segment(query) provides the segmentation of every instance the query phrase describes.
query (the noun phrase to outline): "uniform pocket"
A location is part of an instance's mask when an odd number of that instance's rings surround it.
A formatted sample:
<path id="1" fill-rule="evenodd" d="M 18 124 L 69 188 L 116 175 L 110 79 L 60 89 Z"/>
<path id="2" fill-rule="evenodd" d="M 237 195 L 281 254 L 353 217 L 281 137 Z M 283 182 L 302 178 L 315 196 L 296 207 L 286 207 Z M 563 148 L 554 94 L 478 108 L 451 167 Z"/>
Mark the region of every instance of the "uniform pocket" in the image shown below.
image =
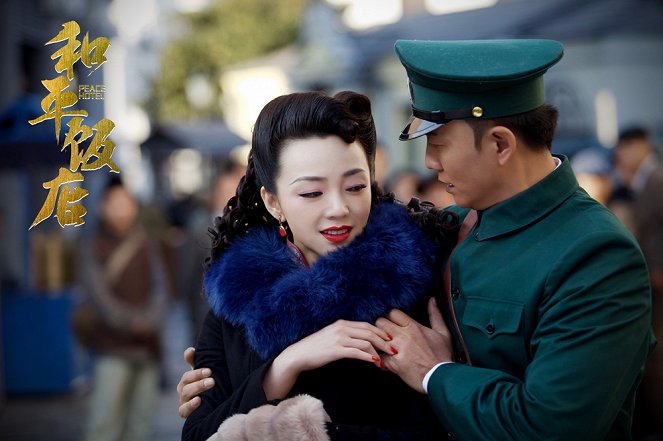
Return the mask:
<path id="1" fill-rule="evenodd" d="M 486 338 L 493 339 L 502 334 L 512 334 L 516 333 L 520 330 L 522 322 L 524 310 L 524 304 L 495 299 L 491 299 L 468 296 L 466 300 L 466 304 L 462 320 L 463 325 L 480 331 Z"/>

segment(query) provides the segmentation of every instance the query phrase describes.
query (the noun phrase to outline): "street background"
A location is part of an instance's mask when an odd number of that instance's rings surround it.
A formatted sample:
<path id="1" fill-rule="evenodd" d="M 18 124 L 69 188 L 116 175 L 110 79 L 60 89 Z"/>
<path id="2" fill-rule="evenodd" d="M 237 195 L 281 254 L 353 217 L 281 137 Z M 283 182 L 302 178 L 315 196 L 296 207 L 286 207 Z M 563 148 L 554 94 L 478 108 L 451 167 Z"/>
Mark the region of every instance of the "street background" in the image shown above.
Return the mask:
<path id="1" fill-rule="evenodd" d="M 565 45 L 565 56 L 546 76 L 546 96 L 561 112 L 553 151 L 570 157 L 578 173 L 608 177 L 605 204 L 626 200 L 612 158 L 619 131 L 632 126 L 645 127 L 658 154 L 663 146 L 663 0 L 350 0 L 3 0 L 0 4 L 0 304 L 0 437 L 3 441 L 80 440 L 87 412 L 94 355 L 78 344 L 70 325 L 72 313 L 86 296 L 80 285 L 77 259 L 99 227 L 100 200 L 110 167 L 85 172 L 81 186 L 90 192 L 81 201 L 87 211 L 83 225 L 61 227 L 55 212 L 30 229 L 47 198 L 46 184 L 69 164 L 70 152 L 61 148 L 69 117 L 63 118 L 59 145 L 53 119 L 32 126 L 26 122 L 45 113 L 42 101 L 48 93 L 42 81 L 58 77 L 52 55 L 62 44 L 45 45 L 73 19 L 81 26 L 78 39 L 108 37 L 107 61 L 94 73 L 77 62 L 71 90 L 82 84 L 103 86 L 103 98 L 78 100 L 74 108 L 87 110 L 86 125 L 108 117 L 115 125 L 109 137 L 116 144 L 112 157 L 124 181 L 141 204 L 141 220 L 163 252 L 169 283 L 168 312 L 162 324 L 161 390 L 153 422 L 153 440 L 179 440 L 181 427 L 175 386 L 185 368 L 181 352 L 192 343 L 207 307 L 201 295 L 202 266 L 210 244 L 205 232 L 235 189 L 244 169 L 252 124 L 263 105 L 277 95 L 304 90 L 336 91 L 351 89 L 368 95 L 372 101 L 380 146 L 376 167 L 377 181 L 403 201 L 416 196 L 442 207 L 453 202 L 435 176 L 425 169 L 423 140 L 400 144 L 397 135 L 411 112 L 405 72 L 392 51 L 396 39 L 552 38 Z M 617 202 L 609 207 L 631 228 L 634 214 Z"/>

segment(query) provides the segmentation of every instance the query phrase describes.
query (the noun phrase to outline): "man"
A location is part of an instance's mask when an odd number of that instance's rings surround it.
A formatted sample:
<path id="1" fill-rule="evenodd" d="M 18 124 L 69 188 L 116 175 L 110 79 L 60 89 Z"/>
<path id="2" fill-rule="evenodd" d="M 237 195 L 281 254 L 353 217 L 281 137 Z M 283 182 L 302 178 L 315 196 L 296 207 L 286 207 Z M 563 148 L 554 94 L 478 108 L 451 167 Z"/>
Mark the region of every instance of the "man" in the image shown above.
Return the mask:
<path id="1" fill-rule="evenodd" d="M 648 133 L 645 129 L 635 127 L 622 131 L 615 149 L 615 161 L 617 170 L 622 182 L 633 195 L 633 200 L 631 206 L 636 238 L 641 246 L 648 265 L 652 290 L 653 324 L 655 334 L 660 340 L 663 330 L 663 314 L 661 300 L 663 293 L 663 203 L 661 199 L 660 192 L 663 187 L 663 167 L 658 160 Z M 634 422 L 634 430 L 643 435 L 656 433 L 663 438 L 663 352 L 658 346 L 652 353 L 647 363 L 642 384 L 639 390 L 638 401 Z"/>
<path id="2" fill-rule="evenodd" d="M 426 162 L 452 194 L 462 216 L 472 209 L 478 213 L 476 223 L 452 254 L 446 282 L 450 288 L 437 299 L 429 304 L 432 329 L 422 326 L 397 309 L 376 324 L 391 334 L 398 354 L 383 357 L 385 365 L 415 389 L 426 393 L 437 416 L 457 440 L 631 440 L 631 418 L 635 391 L 652 344 L 650 290 L 646 265 L 637 243 L 612 214 L 579 187 L 566 157 L 552 155 L 550 149 L 558 112 L 544 102 L 543 73 L 563 56 L 563 47 L 557 42 L 546 40 L 497 40 L 493 41 L 397 41 L 396 51 L 409 76 L 413 113 L 400 138 L 404 140 L 427 135 Z"/>

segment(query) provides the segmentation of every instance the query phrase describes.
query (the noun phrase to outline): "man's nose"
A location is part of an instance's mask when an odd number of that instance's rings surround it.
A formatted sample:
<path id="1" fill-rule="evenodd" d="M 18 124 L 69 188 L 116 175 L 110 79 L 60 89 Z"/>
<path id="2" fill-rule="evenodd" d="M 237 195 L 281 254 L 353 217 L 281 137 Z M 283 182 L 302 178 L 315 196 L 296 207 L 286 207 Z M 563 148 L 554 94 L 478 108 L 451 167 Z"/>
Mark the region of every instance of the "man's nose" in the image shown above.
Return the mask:
<path id="1" fill-rule="evenodd" d="M 427 146 L 425 154 L 425 166 L 429 169 L 440 171 L 442 170 L 442 166 L 438 156 L 434 154 L 433 149 Z"/>

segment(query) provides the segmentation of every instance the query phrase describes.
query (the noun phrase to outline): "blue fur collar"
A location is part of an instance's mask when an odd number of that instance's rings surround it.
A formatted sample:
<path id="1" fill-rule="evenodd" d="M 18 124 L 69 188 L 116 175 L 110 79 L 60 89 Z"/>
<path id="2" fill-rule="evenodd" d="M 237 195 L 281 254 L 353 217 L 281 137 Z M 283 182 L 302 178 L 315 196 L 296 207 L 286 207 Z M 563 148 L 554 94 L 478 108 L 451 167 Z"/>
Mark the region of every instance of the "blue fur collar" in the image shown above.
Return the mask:
<path id="1" fill-rule="evenodd" d="M 436 247 L 414 223 L 404 209 L 393 204 L 383 202 L 372 209 L 366 229 L 352 243 L 319 258 L 311 268 L 304 267 L 278 235 L 276 228 L 254 228 L 244 237 L 236 239 L 228 250 L 212 264 L 205 274 L 204 286 L 211 307 L 215 314 L 234 324 L 244 327 L 249 345 L 264 359 L 274 357 L 289 345 L 339 319 L 373 322 L 393 308 L 408 309 L 425 296 L 432 281 L 435 262 Z"/>

